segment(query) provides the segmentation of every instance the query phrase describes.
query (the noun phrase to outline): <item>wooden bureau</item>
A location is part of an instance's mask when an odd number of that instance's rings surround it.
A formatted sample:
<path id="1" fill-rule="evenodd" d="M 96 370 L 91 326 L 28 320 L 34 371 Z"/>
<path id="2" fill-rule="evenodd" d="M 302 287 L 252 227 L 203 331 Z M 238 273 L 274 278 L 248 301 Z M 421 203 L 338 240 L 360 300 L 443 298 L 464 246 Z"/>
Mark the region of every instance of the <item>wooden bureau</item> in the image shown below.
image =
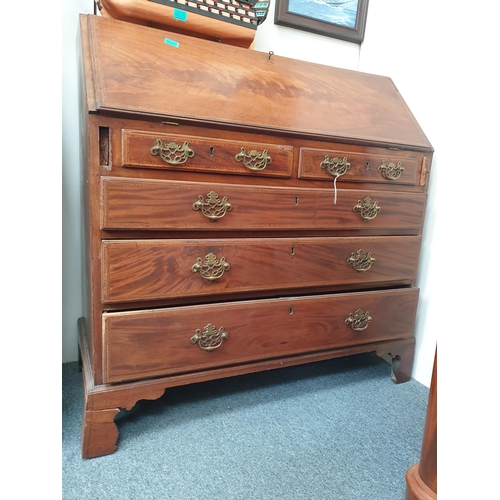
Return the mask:
<path id="1" fill-rule="evenodd" d="M 414 352 L 414 326 L 418 300 L 416 280 L 433 149 L 389 78 L 333 68 L 174 34 L 168 40 L 164 31 L 91 15 L 81 15 L 81 112 L 86 285 L 83 316 L 79 321 L 79 339 L 85 398 L 82 431 L 82 457 L 89 458 L 115 452 L 118 432 L 114 419 L 120 408 L 132 408 L 139 399 L 157 399 L 170 387 L 365 352 L 392 357 L 392 379 L 397 383 L 410 379 Z"/>

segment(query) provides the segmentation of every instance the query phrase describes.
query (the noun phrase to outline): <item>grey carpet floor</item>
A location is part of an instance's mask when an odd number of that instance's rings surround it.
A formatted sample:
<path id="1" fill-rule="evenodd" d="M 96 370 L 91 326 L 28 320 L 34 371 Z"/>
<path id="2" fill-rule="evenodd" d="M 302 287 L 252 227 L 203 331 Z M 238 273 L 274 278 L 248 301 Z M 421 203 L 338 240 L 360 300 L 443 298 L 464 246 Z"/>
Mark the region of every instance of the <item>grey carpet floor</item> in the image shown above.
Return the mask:
<path id="1" fill-rule="evenodd" d="M 63 364 L 62 465 L 62 499 L 115 500 L 143 499 L 162 500 L 404 500 L 406 487 L 405 471 L 419 460 L 429 389 L 414 380 L 397 386 L 390 381 L 390 366 L 378 357 L 368 354 L 354 356 L 170 389 L 157 401 L 139 401 L 132 410 L 120 412 L 115 420 L 119 429 L 118 450 L 112 455 L 83 460 L 80 454 L 80 431 L 83 402 L 81 376 L 76 362 Z"/>

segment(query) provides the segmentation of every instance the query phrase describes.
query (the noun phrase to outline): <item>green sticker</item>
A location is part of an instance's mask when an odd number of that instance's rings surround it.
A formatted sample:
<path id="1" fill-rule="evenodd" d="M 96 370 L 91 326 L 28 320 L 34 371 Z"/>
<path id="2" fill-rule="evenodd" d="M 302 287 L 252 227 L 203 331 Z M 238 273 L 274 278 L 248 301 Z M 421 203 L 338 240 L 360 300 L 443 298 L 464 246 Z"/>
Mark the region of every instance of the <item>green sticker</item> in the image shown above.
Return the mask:
<path id="1" fill-rule="evenodd" d="M 179 46 L 179 42 L 174 41 L 167 38 L 165 38 L 164 41 L 164 43 L 173 47 L 178 48 Z"/>
<path id="2" fill-rule="evenodd" d="M 174 19 L 176 19 L 185 22 L 187 21 L 187 12 L 182 10 L 176 9 L 174 9 L 174 13 L 173 15 Z"/>

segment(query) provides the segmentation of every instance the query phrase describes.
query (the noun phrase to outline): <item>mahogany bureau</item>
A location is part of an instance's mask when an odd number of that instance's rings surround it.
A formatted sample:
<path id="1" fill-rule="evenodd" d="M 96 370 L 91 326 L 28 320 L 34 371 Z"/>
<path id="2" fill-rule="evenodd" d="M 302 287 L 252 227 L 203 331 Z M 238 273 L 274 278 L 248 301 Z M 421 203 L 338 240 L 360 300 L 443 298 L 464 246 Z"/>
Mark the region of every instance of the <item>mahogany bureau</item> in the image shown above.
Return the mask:
<path id="1" fill-rule="evenodd" d="M 433 148 L 389 78 L 318 65 L 91 15 L 81 15 L 81 112 L 86 284 L 83 316 L 79 321 L 79 343 L 85 394 L 82 434 L 82 456 L 88 458 L 115 452 L 118 432 L 114 419 L 121 408 L 131 409 L 138 400 L 160 398 L 166 388 L 365 352 L 391 356 L 393 380 L 397 383 L 410 379 L 414 352 L 414 325 L 418 300 L 416 279 Z"/>

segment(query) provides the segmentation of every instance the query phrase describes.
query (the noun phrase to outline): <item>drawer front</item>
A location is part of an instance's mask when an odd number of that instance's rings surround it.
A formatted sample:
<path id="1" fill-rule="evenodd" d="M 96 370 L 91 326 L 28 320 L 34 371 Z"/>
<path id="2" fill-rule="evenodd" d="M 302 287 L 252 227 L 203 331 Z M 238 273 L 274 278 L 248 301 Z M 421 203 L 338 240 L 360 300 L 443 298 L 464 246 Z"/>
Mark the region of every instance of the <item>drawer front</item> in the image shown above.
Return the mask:
<path id="1" fill-rule="evenodd" d="M 228 365 L 379 341 L 412 337 L 419 290 L 410 288 L 397 290 L 317 296 L 313 297 L 236 302 L 213 305 L 184 307 L 147 311 L 103 314 L 105 382 L 116 382 L 214 368 Z"/>
<path id="2" fill-rule="evenodd" d="M 298 176 L 304 179 L 331 180 L 335 177 L 343 181 L 368 182 L 409 185 L 419 185 L 423 158 L 422 153 L 382 150 L 378 153 L 372 153 L 354 152 L 346 146 L 328 150 L 305 148 L 300 148 L 300 154 Z"/>
<path id="3" fill-rule="evenodd" d="M 103 301 L 107 303 L 209 296 L 213 297 L 245 292 L 362 284 L 366 286 L 372 284 L 408 284 L 416 278 L 421 237 L 396 236 L 391 237 L 341 238 L 298 238 L 201 240 L 145 240 L 103 241 L 102 248 Z"/>
<path id="4" fill-rule="evenodd" d="M 349 229 L 392 230 L 409 230 L 418 233 L 423 223 L 426 195 L 421 193 L 398 193 L 362 190 L 337 190 L 334 205 L 334 190 L 324 189 L 255 187 L 187 182 L 103 177 L 101 181 L 101 196 L 102 210 L 101 229 L 173 230 L 194 230 L 209 231 L 232 230 L 277 230 L 298 229 L 311 230 L 318 229 L 341 230 Z"/>
<path id="5" fill-rule="evenodd" d="M 236 141 L 180 135 L 151 133 L 129 130 L 122 130 L 122 166 L 160 169 L 263 176 L 290 178 L 293 160 L 293 147 L 240 141 Z"/>

